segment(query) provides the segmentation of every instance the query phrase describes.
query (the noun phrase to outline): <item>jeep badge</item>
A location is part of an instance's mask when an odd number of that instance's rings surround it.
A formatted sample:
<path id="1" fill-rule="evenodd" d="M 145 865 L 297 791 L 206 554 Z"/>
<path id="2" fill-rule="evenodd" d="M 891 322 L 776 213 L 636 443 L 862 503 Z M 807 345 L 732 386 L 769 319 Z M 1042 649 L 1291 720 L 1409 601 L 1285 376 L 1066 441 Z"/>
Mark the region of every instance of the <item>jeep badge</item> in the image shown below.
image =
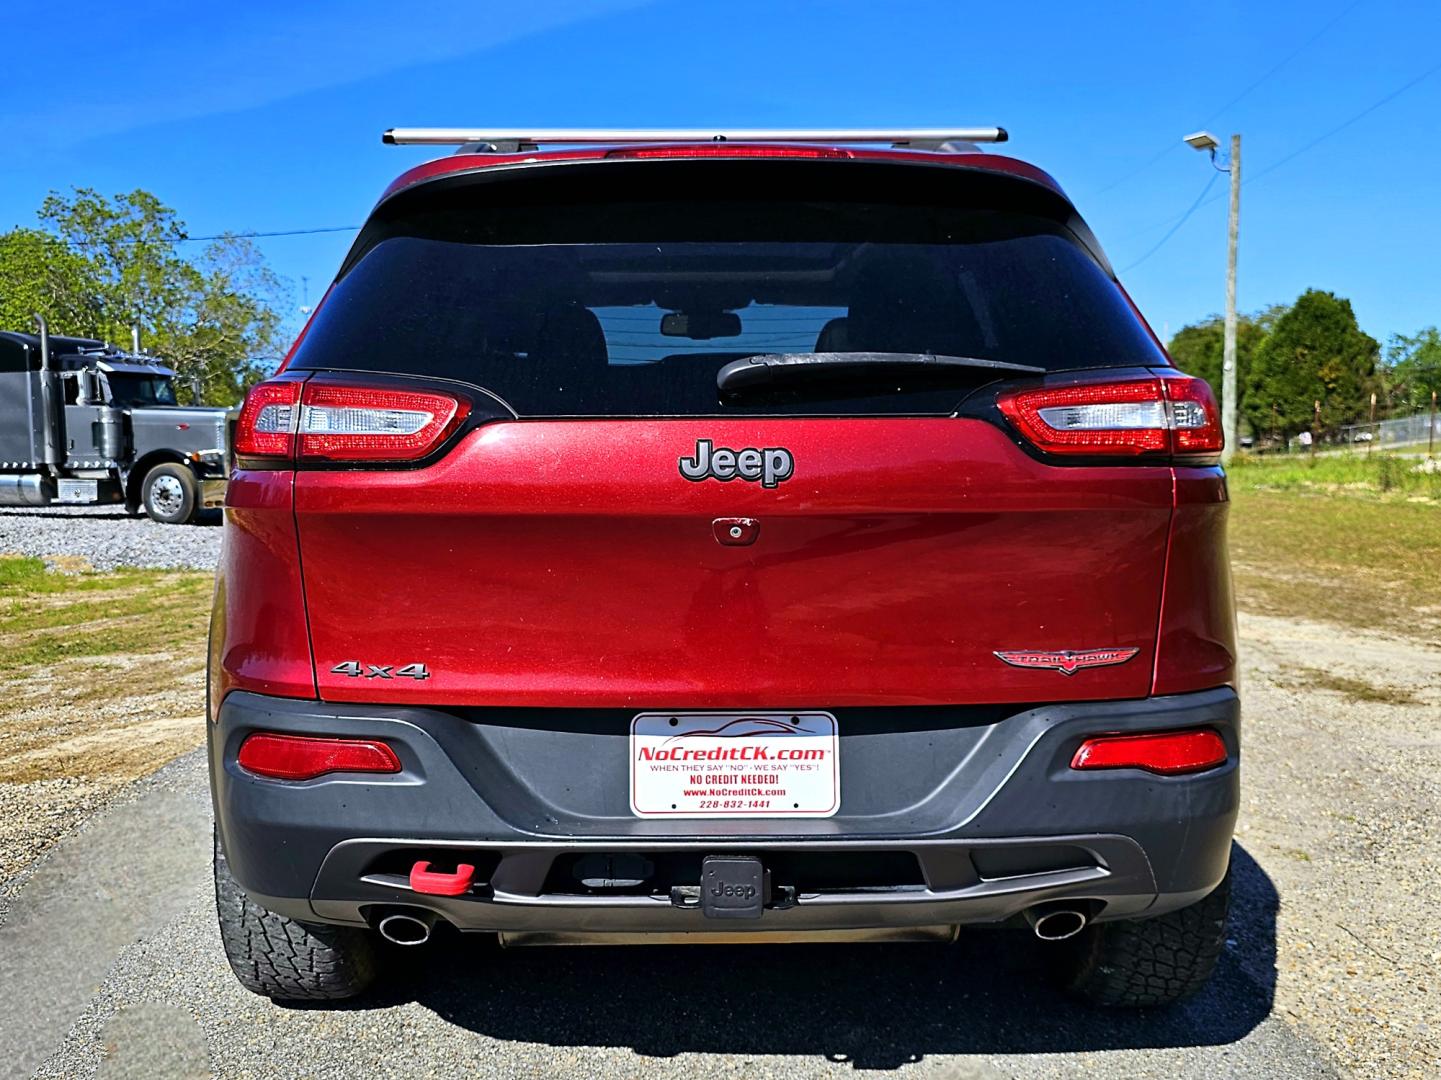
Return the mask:
<path id="1" fill-rule="evenodd" d="M 748 481 L 760 481 L 763 487 L 773 488 L 793 474 L 794 458 L 788 449 L 778 447 L 733 449 L 715 448 L 710 440 L 698 440 L 694 456 L 678 458 L 679 473 L 688 480 L 698 483 L 710 477 L 726 483 L 737 478 Z"/>

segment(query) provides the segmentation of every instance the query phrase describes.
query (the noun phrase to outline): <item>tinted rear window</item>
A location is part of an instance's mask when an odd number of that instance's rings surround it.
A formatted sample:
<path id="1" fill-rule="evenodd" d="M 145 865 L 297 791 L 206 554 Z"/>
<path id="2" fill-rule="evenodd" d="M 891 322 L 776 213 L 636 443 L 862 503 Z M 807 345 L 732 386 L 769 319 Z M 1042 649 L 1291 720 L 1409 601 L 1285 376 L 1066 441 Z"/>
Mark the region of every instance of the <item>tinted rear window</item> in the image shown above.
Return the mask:
<path id="1" fill-rule="evenodd" d="M 486 388 L 524 416 L 696 415 L 757 412 L 804 414 L 946 413 L 977 383 L 891 382 L 788 389 L 780 395 L 721 399 L 716 371 L 730 360 L 759 353 L 856 351 L 956 355 L 1036 366 L 1050 370 L 1166 363 L 1112 282 L 1066 227 L 1042 216 L 1002 209 L 811 202 L 757 212 L 756 203 L 672 202 L 643 205 L 541 208 L 504 217 L 491 208 L 458 208 L 390 223 L 340 278 L 292 362 L 292 368 L 356 370 L 451 378 Z"/>

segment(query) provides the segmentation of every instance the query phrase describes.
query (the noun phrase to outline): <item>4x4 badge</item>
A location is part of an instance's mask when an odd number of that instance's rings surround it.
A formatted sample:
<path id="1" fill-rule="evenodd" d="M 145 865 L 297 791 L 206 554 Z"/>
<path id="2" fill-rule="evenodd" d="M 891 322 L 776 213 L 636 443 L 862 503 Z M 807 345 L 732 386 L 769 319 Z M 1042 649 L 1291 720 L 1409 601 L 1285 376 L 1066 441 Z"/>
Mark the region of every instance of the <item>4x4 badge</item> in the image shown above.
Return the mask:
<path id="1" fill-rule="evenodd" d="M 430 673 L 424 663 L 412 663 L 403 665 L 363 663 L 353 660 L 340 663 L 331 669 L 331 673 L 343 675 L 353 678 L 382 679 L 407 678 L 422 680 L 430 678 Z"/>
<path id="2" fill-rule="evenodd" d="M 763 487 L 772 488 L 791 476 L 794 470 L 794 459 L 789 450 L 780 447 L 731 449 L 727 448 L 714 448 L 711 440 L 698 440 L 694 456 L 678 458 L 679 474 L 693 482 L 701 482 L 710 477 L 725 483 L 737 478 L 752 482 L 759 481 Z"/>
<path id="3" fill-rule="evenodd" d="M 1080 669 L 1121 664 L 1133 658 L 1140 650 L 1135 647 L 1125 648 L 1106 648 L 1080 651 L 1060 650 L 1045 651 L 1035 650 L 995 651 L 994 655 L 1005 663 L 1017 667 L 1056 670 L 1069 677 Z"/>

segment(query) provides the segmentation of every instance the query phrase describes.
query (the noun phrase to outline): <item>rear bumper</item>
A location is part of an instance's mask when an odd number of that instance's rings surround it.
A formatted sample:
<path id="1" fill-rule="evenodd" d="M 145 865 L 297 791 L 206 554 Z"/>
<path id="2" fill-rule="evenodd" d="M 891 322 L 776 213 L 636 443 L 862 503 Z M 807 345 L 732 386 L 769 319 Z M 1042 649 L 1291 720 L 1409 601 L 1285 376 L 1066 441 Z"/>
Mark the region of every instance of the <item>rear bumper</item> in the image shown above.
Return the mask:
<path id="1" fill-rule="evenodd" d="M 1226 688 L 1138 701 L 1049 705 L 1012 712 L 930 709 L 858 710 L 840 715 L 842 806 L 835 818 L 800 821 L 655 821 L 631 817 L 626 801 L 627 711 L 492 710 L 462 714 L 417 708 L 333 705 L 232 692 L 210 726 L 210 760 L 216 819 L 232 872 L 258 903 L 294 918 L 360 925 L 378 906 L 426 906 L 457 926 L 549 941 L 608 934 L 795 933 L 930 928 L 1005 921 L 1038 902 L 1081 901 L 1100 920 L 1157 914 L 1190 904 L 1214 888 L 1225 873 L 1239 796 L 1239 702 Z M 234 760 L 245 735 L 255 731 L 382 738 L 396 750 L 404 771 L 382 777 L 330 776 L 299 783 L 264 780 L 240 770 Z M 1202 774 L 1167 778 L 1127 769 L 1081 773 L 1068 768 L 1076 747 L 1088 735 L 1201 727 L 1221 732 L 1229 752 L 1228 764 Z M 704 854 L 757 854 L 771 873 L 777 902 L 757 921 L 721 924 L 669 901 L 670 884 L 687 885 Z M 648 885 L 596 893 L 579 885 L 572 863 L 583 854 L 639 856 L 654 873 Z M 416 859 L 473 863 L 478 885 L 464 897 L 422 896 L 411 891 L 404 870 Z"/>

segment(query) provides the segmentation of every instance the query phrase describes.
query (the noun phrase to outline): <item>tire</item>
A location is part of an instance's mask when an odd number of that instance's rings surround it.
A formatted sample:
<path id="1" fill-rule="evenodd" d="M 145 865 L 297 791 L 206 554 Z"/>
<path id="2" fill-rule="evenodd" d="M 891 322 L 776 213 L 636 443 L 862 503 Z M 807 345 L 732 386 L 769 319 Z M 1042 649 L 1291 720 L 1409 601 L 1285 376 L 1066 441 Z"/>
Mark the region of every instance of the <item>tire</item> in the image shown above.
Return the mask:
<path id="1" fill-rule="evenodd" d="M 370 986 L 379 971 L 374 939 L 368 930 L 301 922 L 273 913 L 255 904 L 232 877 L 217 836 L 215 844 L 214 869 L 217 909 L 222 943 L 228 961 L 238 980 L 246 989 L 277 1001 L 340 1001 L 358 996 Z"/>
<path id="2" fill-rule="evenodd" d="M 154 521 L 165 524 L 184 524 L 193 518 L 199 499 L 199 487 L 193 472 L 183 465 L 166 463 L 155 466 L 146 475 L 141 486 L 141 501 L 147 515 Z"/>
<path id="3" fill-rule="evenodd" d="M 1057 946 L 1056 971 L 1061 983 L 1070 993 L 1094 1005 L 1113 1007 L 1145 1007 L 1167 1005 L 1195 994 L 1209 980 L 1225 944 L 1231 882 L 1229 869 L 1221 884 L 1204 899 L 1187 907 L 1153 918 L 1094 924 L 1069 941 Z"/>

